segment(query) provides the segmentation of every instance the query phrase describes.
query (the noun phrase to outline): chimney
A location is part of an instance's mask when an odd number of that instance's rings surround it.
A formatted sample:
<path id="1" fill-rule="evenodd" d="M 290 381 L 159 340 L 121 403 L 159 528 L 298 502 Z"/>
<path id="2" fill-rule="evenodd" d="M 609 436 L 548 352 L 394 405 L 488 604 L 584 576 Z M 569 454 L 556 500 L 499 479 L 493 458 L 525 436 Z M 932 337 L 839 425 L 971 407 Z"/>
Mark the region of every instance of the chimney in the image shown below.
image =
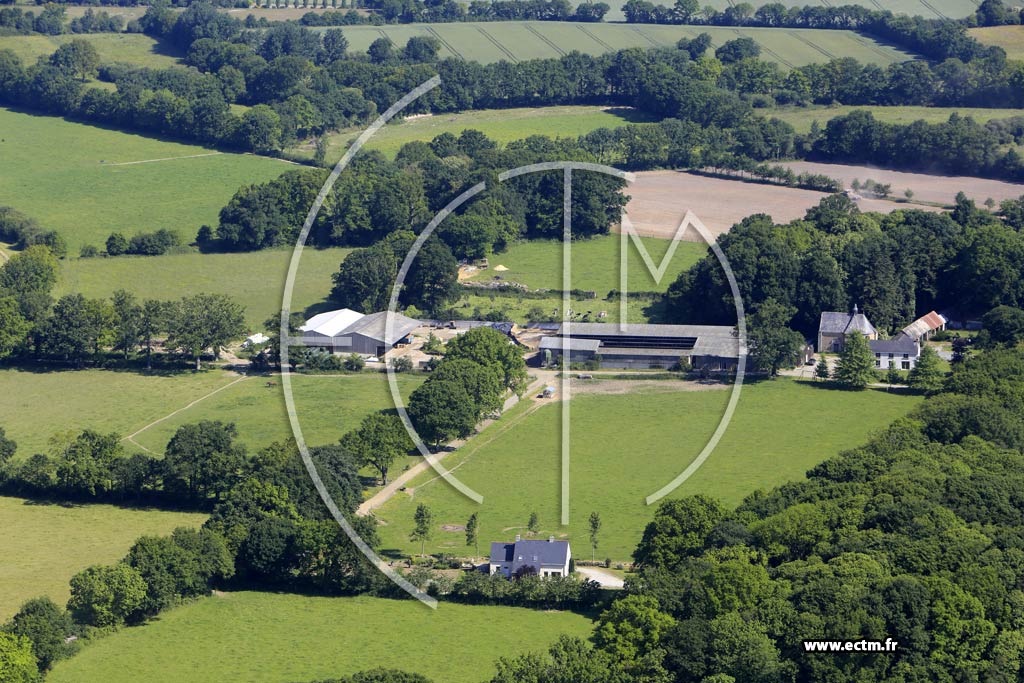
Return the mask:
<path id="1" fill-rule="evenodd" d="M 548 542 L 550 543 L 555 541 L 555 537 L 552 535 L 550 536 L 549 537 Z"/>
<path id="2" fill-rule="evenodd" d="M 858 305 L 855 303 L 853 307 L 853 314 L 856 315 L 858 314 Z"/>
<path id="3" fill-rule="evenodd" d="M 521 541 L 521 534 L 516 534 L 515 539 L 516 543 L 517 542 Z"/>

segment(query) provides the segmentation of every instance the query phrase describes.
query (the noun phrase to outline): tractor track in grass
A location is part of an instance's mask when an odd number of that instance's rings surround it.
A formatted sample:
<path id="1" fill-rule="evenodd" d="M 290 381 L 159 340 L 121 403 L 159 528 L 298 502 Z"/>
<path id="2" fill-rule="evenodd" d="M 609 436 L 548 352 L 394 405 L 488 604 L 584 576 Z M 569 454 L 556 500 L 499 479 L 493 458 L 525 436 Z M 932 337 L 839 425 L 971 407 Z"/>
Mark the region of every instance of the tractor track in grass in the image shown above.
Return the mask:
<path id="1" fill-rule="evenodd" d="M 488 32 L 483 28 L 478 26 L 477 29 L 483 36 L 509 58 L 514 63 L 520 63 L 517 57 L 509 50 Z"/>
<path id="2" fill-rule="evenodd" d="M 666 45 L 652 37 L 646 33 L 638 27 L 634 25 L 631 29 L 647 41 L 654 47 L 665 47 Z"/>
<path id="3" fill-rule="evenodd" d="M 809 40 L 796 31 L 787 31 L 787 34 L 829 58 L 833 60 L 838 58 L 835 54 Z"/>
<path id="4" fill-rule="evenodd" d="M 612 46 L 601 39 L 587 28 L 577 24 L 575 27 L 600 45 L 610 52 L 614 52 L 615 50 Z"/>
<path id="5" fill-rule="evenodd" d="M 460 52 L 450 43 L 446 40 L 431 26 L 427 26 L 427 31 L 432 34 L 435 38 L 455 56 L 466 61 L 464 55 Z"/>
<path id="6" fill-rule="evenodd" d="M 932 5 L 926 0 L 919 0 L 921 3 L 923 5 L 937 15 L 941 19 L 945 20 L 949 20 L 949 18 Z"/>
<path id="7" fill-rule="evenodd" d="M 752 36 L 748 36 L 739 30 L 737 29 L 733 29 L 735 34 L 741 37 L 749 37 L 760 46 L 763 51 L 771 55 L 781 63 L 785 65 L 791 69 L 795 69 L 797 67 L 792 63 L 784 58 L 776 52 L 765 45 Z"/>
<path id="8" fill-rule="evenodd" d="M 538 31 L 530 24 L 525 24 L 526 29 L 537 37 L 554 50 L 561 56 L 565 56 L 567 54 L 564 50 Z"/>

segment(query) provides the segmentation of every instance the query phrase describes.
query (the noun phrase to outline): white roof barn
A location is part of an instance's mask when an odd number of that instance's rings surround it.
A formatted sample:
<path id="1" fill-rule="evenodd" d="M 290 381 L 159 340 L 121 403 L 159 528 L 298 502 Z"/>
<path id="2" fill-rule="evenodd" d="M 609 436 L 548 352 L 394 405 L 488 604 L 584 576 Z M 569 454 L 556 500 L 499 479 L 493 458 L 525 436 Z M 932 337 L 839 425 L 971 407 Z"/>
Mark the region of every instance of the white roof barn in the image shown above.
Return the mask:
<path id="1" fill-rule="evenodd" d="M 321 337 L 332 337 L 342 332 L 354 323 L 363 317 L 363 314 L 347 308 L 317 314 L 299 328 L 304 334 L 304 340 L 309 332 L 310 338 Z"/>
<path id="2" fill-rule="evenodd" d="M 389 312 L 379 312 L 366 315 L 350 309 L 340 309 L 316 315 L 300 328 L 302 332 L 302 341 L 305 346 L 322 348 L 332 352 L 351 353 L 380 357 L 419 326 L 420 322 L 398 313 L 393 314 L 393 327 L 389 336 L 386 329 Z"/>

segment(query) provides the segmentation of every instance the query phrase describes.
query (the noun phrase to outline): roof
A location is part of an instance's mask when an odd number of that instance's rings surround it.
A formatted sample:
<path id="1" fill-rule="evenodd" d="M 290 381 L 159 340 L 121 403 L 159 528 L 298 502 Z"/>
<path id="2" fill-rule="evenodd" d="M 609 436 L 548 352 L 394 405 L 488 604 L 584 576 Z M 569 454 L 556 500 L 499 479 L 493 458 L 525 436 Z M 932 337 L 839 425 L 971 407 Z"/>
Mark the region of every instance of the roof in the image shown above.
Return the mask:
<path id="1" fill-rule="evenodd" d="M 351 325 L 343 330 L 344 335 L 358 334 L 388 344 L 393 344 L 406 336 L 422 324 L 418 321 L 396 312 L 392 313 L 394 320 L 391 338 L 385 341 L 386 324 L 389 312 L 376 312 L 362 317 Z"/>
<path id="2" fill-rule="evenodd" d="M 919 355 L 919 345 L 916 337 L 912 338 L 904 335 L 897 335 L 896 337 L 886 340 L 870 340 L 869 345 L 872 352 L 877 353 L 897 353 L 902 354 L 906 353 L 915 356 Z"/>
<path id="3" fill-rule="evenodd" d="M 934 311 L 932 311 L 917 319 L 901 331 L 909 337 L 919 338 L 929 333 L 942 328 L 948 321 L 946 317 Z"/>
<path id="4" fill-rule="evenodd" d="M 688 325 L 673 325 L 630 323 L 592 323 L 574 322 L 568 324 L 563 322 L 558 329 L 558 335 L 607 337 L 630 336 L 665 337 L 733 336 L 734 326 Z"/>
<path id="5" fill-rule="evenodd" d="M 575 337 L 566 338 L 558 337 L 546 336 L 541 338 L 539 346 L 540 350 L 550 349 L 560 351 L 564 349 L 563 345 L 567 340 L 569 350 L 574 351 L 586 351 L 597 352 L 600 347 L 600 340 L 592 339 L 583 339 Z"/>
<path id="6" fill-rule="evenodd" d="M 490 562 L 520 562 L 524 564 L 563 565 L 569 560 L 569 545 L 568 541 L 552 540 L 522 540 L 511 543 L 491 542 Z"/>
<path id="7" fill-rule="evenodd" d="M 823 311 L 820 316 L 819 333 L 836 334 L 848 334 L 854 332 L 858 332 L 866 336 L 877 334 L 876 330 L 863 313 L 859 313 L 855 307 L 853 313 Z"/>
<path id="8" fill-rule="evenodd" d="M 321 313 L 313 317 L 298 329 L 304 332 L 311 332 L 331 337 L 335 336 L 344 331 L 357 321 L 364 317 L 360 312 L 345 308 Z"/>

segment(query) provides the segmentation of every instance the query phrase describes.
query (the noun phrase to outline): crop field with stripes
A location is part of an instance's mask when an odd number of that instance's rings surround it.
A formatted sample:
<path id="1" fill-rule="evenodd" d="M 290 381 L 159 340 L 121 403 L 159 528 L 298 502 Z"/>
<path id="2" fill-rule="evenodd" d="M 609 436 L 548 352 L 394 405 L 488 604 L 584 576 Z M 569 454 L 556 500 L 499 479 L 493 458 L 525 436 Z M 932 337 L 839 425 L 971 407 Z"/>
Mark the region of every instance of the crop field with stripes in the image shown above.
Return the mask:
<path id="1" fill-rule="evenodd" d="M 971 0 L 778 0 L 788 7 L 823 6 L 860 5 L 872 10 L 887 9 L 894 13 L 929 18 L 962 18 L 975 12 L 981 0 Z M 625 18 L 621 8 L 626 0 L 617 0 L 609 3 L 613 7 L 605 17 L 605 21 L 624 21 Z M 701 6 L 710 6 L 720 11 L 736 4 L 742 0 L 701 0 Z M 750 3 L 758 7 L 769 0 L 754 0 Z M 654 0 L 660 4 L 671 5 L 673 3 L 665 0 Z"/>
<path id="2" fill-rule="evenodd" d="M 761 47 L 763 57 L 788 68 L 845 57 L 883 66 L 915 56 L 850 31 L 807 29 L 738 28 L 723 27 L 526 21 L 522 22 L 482 22 L 345 27 L 344 32 L 352 50 L 365 51 L 374 40 L 385 37 L 401 48 L 412 36 L 433 36 L 441 42 L 441 55 L 486 63 L 502 61 L 518 62 L 531 59 L 558 57 L 575 50 L 594 55 L 632 47 L 655 47 L 674 46 L 681 37 L 693 38 L 703 31 L 711 35 L 713 48 L 738 37 L 752 37 Z"/>

